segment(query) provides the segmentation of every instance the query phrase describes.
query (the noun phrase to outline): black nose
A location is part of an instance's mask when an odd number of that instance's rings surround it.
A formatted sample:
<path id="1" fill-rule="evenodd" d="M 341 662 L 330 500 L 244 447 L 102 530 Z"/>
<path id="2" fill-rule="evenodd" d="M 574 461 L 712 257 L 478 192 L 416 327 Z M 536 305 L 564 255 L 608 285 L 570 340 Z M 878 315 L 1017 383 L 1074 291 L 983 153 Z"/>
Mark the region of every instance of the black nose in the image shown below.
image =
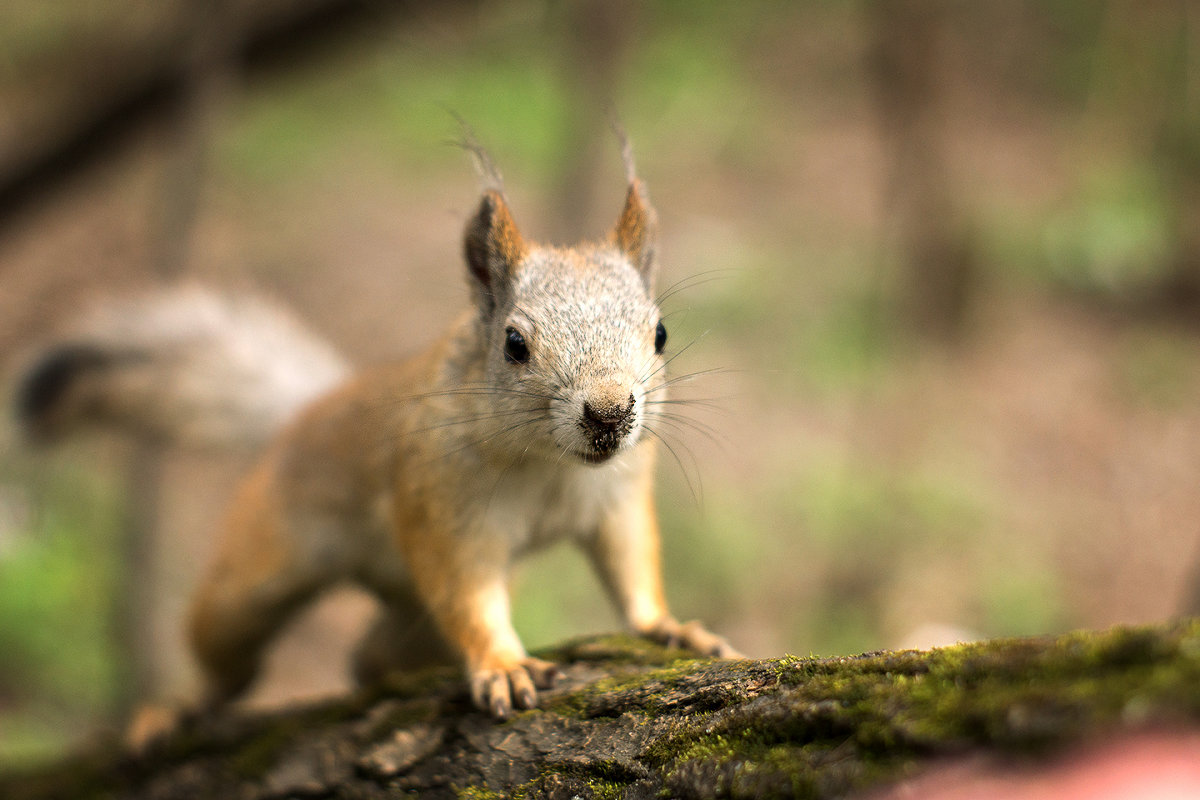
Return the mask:
<path id="1" fill-rule="evenodd" d="M 616 430 L 627 424 L 632 414 L 635 399 L 632 392 L 624 404 L 614 403 L 602 403 L 594 404 L 590 401 L 585 401 L 583 407 L 583 415 L 585 423 L 588 427 L 598 431 L 609 431 Z"/>

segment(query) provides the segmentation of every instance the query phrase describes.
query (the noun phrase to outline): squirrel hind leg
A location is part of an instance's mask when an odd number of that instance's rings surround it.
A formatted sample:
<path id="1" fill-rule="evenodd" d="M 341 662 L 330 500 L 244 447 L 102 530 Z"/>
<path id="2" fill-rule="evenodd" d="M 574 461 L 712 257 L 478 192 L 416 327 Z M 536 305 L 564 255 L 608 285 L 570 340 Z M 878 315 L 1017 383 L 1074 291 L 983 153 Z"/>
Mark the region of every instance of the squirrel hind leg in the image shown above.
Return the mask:
<path id="1" fill-rule="evenodd" d="M 344 571 L 324 560 L 313 542 L 325 542 L 328 537 L 303 536 L 284 512 L 285 496 L 279 486 L 274 462 L 265 459 L 243 482 L 230 509 L 214 563 L 200 581 L 191 604 L 188 633 L 190 646 L 207 684 L 202 708 L 215 709 L 243 694 L 258 675 L 264 651 L 290 618 L 324 589 L 344 577 Z"/>
<path id="2" fill-rule="evenodd" d="M 242 695 L 258 675 L 265 649 L 297 610 L 307 603 L 324 587 L 321 583 L 307 582 L 284 586 L 259 587 L 234 594 L 219 591 L 210 583 L 202 588 L 192 607 L 189 633 L 192 651 L 203 673 L 206 688 L 201 707 L 208 710 L 219 708 Z"/>
<path id="3" fill-rule="evenodd" d="M 261 478 L 270 472 L 259 471 L 244 486 L 239 498 L 243 502 L 242 513 L 232 515 L 218 558 L 199 585 L 190 610 L 189 643 L 207 684 L 204 708 L 216 708 L 242 695 L 257 676 L 265 649 L 295 613 L 341 576 L 338 572 L 320 567 L 319 560 L 299 547 L 268 498 L 274 497 L 270 482 Z"/>
<path id="4" fill-rule="evenodd" d="M 427 667 L 459 664 L 460 657 L 446 641 L 432 618 L 415 596 L 397 597 L 393 595 L 386 600 L 372 625 L 355 650 L 352 664 L 353 676 L 358 686 L 368 686 L 380 683 L 390 674 L 402 671 L 411 671 Z"/>

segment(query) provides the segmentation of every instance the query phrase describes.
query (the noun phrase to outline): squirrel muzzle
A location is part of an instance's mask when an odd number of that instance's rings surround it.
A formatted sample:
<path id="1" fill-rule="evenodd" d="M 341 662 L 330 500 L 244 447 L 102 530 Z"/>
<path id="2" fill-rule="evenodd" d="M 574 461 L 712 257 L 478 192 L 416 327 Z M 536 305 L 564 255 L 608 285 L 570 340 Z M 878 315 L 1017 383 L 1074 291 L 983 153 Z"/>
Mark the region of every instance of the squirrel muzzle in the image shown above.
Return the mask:
<path id="1" fill-rule="evenodd" d="M 632 393 L 625 395 L 625 390 L 611 384 L 591 393 L 583 403 L 580 424 L 590 449 L 583 457 L 592 464 L 605 461 L 617 452 L 634 427 L 636 399 Z"/>

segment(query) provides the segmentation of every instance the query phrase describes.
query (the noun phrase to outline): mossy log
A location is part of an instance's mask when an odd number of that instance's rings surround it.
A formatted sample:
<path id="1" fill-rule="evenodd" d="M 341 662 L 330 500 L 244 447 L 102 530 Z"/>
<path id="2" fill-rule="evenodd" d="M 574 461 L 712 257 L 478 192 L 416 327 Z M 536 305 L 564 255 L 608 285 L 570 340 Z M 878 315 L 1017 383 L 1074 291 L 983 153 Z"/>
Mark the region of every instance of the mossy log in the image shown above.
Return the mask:
<path id="1" fill-rule="evenodd" d="M 985 753 L 1027 761 L 1120 729 L 1200 727 L 1200 620 L 1158 626 L 1074 633 L 1058 637 L 991 641 L 923 652 L 885 652 L 831 659 L 793 657 L 725 662 L 700 659 L 625 637 L 588 638 L 544 654 L 564 664 L 565 679 L 536 708 L 500 724 L 471 709 L 461 677 L 449 670 L 418 673 L 336 702 L 257 715 L 230 715 L 189 725 L 140 756 L 98 751 L 38 773 L 0 778 L 0 797 L 41 798 L 281 798 L 508 797 L 541 798 L 839 796 L 897 781 L 950 756 Z"/>

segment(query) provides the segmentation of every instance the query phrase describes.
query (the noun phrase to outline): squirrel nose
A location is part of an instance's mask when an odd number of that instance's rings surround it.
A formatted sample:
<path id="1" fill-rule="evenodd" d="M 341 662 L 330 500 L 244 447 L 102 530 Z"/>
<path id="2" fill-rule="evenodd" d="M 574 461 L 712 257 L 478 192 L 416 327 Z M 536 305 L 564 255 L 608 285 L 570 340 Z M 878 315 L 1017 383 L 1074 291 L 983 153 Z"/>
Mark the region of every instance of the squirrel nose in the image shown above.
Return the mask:
<path id="1" fill-rule="evenodd" d="M 594 428 L 614 430 L 622 426 L 630 417 L 635 403 L 635 399 L 632 393 L 622 402 L 614 402 L 610 400 L 588 400 L 583 403 L 583 415 L 586 422 Z"/>

